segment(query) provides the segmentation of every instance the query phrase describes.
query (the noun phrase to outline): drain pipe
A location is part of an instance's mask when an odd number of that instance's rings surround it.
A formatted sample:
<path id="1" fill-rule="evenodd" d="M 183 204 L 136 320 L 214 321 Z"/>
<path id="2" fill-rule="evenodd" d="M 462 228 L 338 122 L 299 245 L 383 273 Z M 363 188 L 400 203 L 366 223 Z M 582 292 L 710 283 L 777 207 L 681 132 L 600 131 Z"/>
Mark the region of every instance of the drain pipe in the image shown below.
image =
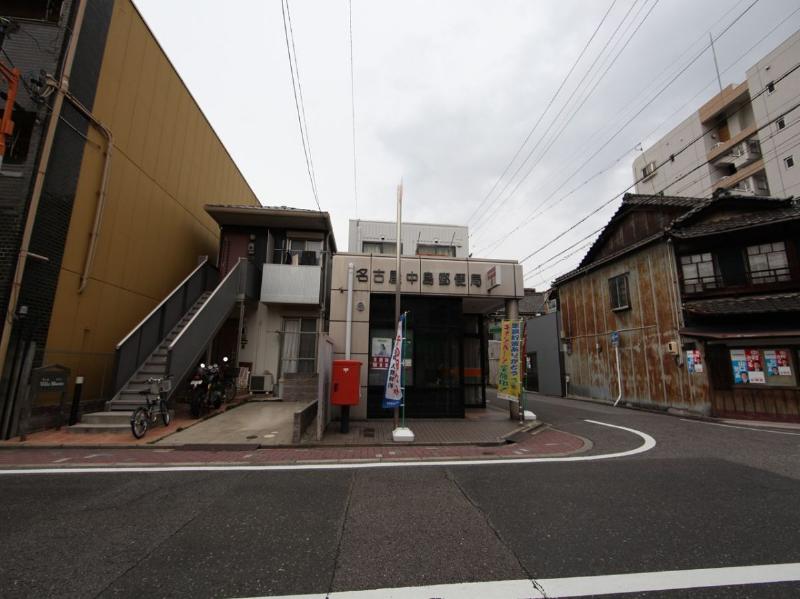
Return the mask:
<path id="1" fill-rule="evenodd" d="M 43 139 L 41 152 L 35 176 L 14 275 L 10 291 L 5 322 L 0 339 L 0 373 L 2 373 L 6 359 L 11 333 L 11 324 L 15 317 L 28 255 L 34 256 L 29 250 L 34 224 L 37 216 L 44 180 L 63 103 L 64 95 L 60 93 L 54 98 L 49 122 Z M 82 28 L 86 6 L 86 0 L 78 0 L 75 10 L 75 17 L 71 27 L 71 36 L 67 46 L 61 71 L 59 89 L 68 91 L 70 78 L 80 32 Z"/>
<path id="2" fill-rule="evenodd" d="M 106 139 L 106 149 L 103 168 L 93 224 L 83 270 L 78 290 L 79 294 L 83 292 L 87 286 L 96 252 L 106 199 L 113 149 L 113 133 L 98 119 L 68 90 L 61 90 L 64 96 L 70 103 L 74 107 L 85 116 Z M 60 90 L 58 81 L 48 76 L 48 84 Z"/>
<path id="3" fill-rule="evenodd" d="M 352 328 L 352 312 L 353 294 L 354 272 L 354 265 L 352 262 L 348 264 L 347 277 L 347 301 L 346 328 L 345 351 L 345 358 L 350 361 L 351 358 Z"/>
<path id="4" fill-rule="evenodd" d="M 619 390 L 618 395 L 613 405 L 615 408 L 620 401 L 622 397 L 621 371 L 619 350 L 619 346 L 616 344 L 615 349 L 618 388 Z"/>

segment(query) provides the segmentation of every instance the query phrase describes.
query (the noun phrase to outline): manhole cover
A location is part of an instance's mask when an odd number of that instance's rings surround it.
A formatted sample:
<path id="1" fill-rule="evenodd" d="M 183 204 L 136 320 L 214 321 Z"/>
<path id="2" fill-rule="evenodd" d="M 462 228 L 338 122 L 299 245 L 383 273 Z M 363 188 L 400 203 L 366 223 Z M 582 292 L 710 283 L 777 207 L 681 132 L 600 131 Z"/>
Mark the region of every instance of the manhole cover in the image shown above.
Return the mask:
<path id="1" fill-rule="evenodd" d="M 373 428 L 367 428 L 363 429 L 362 434 L 365 437 L 374 438 L 375 434 L 375 429 Z"/>

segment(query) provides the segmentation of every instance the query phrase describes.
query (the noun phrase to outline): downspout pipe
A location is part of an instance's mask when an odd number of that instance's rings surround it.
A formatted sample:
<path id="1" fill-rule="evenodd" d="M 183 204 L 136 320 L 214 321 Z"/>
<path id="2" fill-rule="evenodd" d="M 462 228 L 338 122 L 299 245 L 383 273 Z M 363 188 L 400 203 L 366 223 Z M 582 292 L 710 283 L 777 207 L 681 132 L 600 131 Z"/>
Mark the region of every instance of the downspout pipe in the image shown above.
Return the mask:
<path id="1" fill-rule="evenodd" d="M 352 312 L 353 296 L 354 274 L 354 265 L 352 262 L 348 264 L 347 277 L 347 296 L 346 319 L 345 359 L 350 360 L 351 358 L 352 330 Z"/>
<path id="2" fill-rule="evenodd" d="M 620 401 L 622 397 L 621 369 L 619 349 L 619 345 L 616 345 L 615 348 L 616 366 L 617 374 L 618 390 L 619 388 L 618 395 L 613 405 L 615 408 Z"/>
<path id="3" fill-rule="evenodd" d="M 95 211 L 95 215 L 86 256 L 84 262 L 84 266 L 78 290 L 79 294 L 83 292 L 88 284 L 96 252 L 106 200 L 114 144 L 112 131 L 98 119 L 72 94 L 67 90 L 62 90 L 64 96 L 70 103 L 74 107 L 90 121 L 94 126 L 106 139 L 106 148 L 99 192 Z M 49 78 L 49 83 L 57 87 L 59 82 Z"/>
<path id="4" fill-rule="evenodd" d="M 36 220 L 46 172 L 52 149 L 53 143 L 63 104 L 64 94 L 59 92 L 54 98 L 49 121 L 43 140 L 41 153 L 37 167 L 15 271 L 11 286 L 7 311 L 0 341 L 0 374 L 4 368 L 10 340 L 12 324 L 15 318 L 28 256 L 32 254 L 29 250 L 34 224 Z M 77 0 L 74 22 L 71 27 L 71 34 L 65 53 L 60 77 L 59 90 L 67 91 L 79 37 L 83 24 L 87 0 Z"/>

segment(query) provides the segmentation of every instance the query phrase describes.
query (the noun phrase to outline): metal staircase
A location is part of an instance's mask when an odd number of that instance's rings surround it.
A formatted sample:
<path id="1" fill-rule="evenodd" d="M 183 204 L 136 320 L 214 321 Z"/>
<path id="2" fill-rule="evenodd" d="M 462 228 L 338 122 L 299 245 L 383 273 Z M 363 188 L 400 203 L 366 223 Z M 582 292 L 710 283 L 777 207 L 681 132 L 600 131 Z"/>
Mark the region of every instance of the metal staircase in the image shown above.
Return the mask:
<path id="1" fill-rule="evenodd" d="M 219 271 L 205 259 L 176 288 L 117 345 L 115 360 L 115 396 L 106 403 L 106 412 L 129 413 L 137 407 L 146 403 L 146 398 L 138 392 L 147 387 L 147 379 L 171 377 L 171 396 L 195 367 L 237 303 L 247 298 L 255 297 L 255 280 L 252 265 L 242 258 L 220 281 Z M 104 412 L 83 415 L 82 424 L 69 428 L 74 432 L 107 432 L 113 429 L 121 432 L 130 427 L 123 427 L 121 420 Z"/>
<path id="2" fill-rule="evenodd" d="M 194 304 L 191 308 L 169 332 L 163 340 L 147 358 L 134 374 L 117 393 L 114 398 L 107 402 L 106 407 L 107 411 L 131 411 L 137 407 L 144 404 L 145 400 L 140 391 L 148 388 L 147 378 L 164 378 L 168 375 L 167 368 L 168 351 L 171 342 L 175 340 L 201 309 L 211 295 L 212 291 L 205 291 Z"/>

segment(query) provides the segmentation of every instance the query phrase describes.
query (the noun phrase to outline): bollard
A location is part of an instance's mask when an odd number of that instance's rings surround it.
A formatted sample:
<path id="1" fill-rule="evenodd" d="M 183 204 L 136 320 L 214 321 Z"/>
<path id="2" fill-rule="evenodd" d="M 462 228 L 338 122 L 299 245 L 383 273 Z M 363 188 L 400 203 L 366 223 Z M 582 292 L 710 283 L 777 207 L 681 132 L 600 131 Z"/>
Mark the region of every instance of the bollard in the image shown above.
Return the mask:
<path id="1" fill-rule="evenodd" d="M 73 396 L 69 421 L 69 426 L 74 425 L 78 422 L 79 414 L 79 405 L 84 379 L 81 375 L 75 378 L 75 385 L 73 393 Z"/>

